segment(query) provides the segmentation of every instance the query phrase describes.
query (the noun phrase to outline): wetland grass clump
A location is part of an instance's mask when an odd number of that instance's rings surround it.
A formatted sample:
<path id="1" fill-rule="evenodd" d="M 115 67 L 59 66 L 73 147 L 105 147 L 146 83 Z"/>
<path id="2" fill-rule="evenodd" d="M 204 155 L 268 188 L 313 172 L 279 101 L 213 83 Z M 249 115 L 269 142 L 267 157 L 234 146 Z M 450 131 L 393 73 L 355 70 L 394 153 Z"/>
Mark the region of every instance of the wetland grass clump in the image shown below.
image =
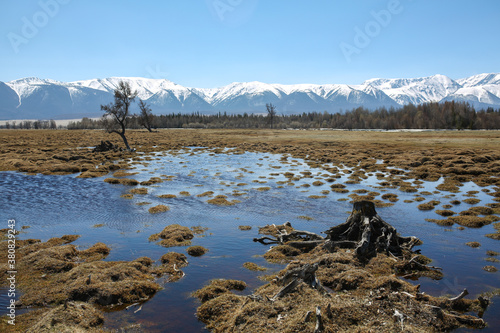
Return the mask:
<path id="1" fill-rule="evenodd" d="M 469 199 L 465 199 L 462 201 L 468 204 L 473 205 L 477 204 L 482 200 L 480 200 L 476 198 L 467 198 Z"/>
<path id="2" fill-rule="evenodd" d="M 137 172 L 127 172 L 120 170 L 117 171 L 113 173 L 113 176 L 116 177 L 120 178 L 130 176 L 137 174 Z"/>
<path id="3" fill-rule="evenodd" d="M 137 180 L 128 178 L 121 178 L 123 179 L 119 179 L 119 183 L 123 185 L 130 186 L 135 186 L 139 185 L 139 182 Z"/>
<path id="4" fill-rule="evenodd" d="M 245 282 L 236 280 L 217 279 L 210 281 L 210 284 L 194 292 L 193 296 L 197 298 L 202 302 L 206 302 L 219 296 L 227 294 L 231 294 L 231 290 L 236 290 L 243 291 L 247 286 Z"/>
<path id="5" fill-rule="evenodd" d="M 477 248 L 481 246 L 482 245 L 478 242 L 472 241 L 473 242 L 468 242 L 464 244 L 466 245 L 473 248 Z"/>
<path id="6" fill-rule="evenodd" d="M 484 266 L 483 269 L 484 270 L 488 272 L 489 272 L 493 273 L 498 271 L 498 270 L 495 266 L 487 265 L 488 266 Z"/>
<path id="7" fill-rule="evenodd" d="M 450 210 L 436 210 L 435 213 L 444 217 L 452 216 L 456 214 L 456 213 Z"/>
<path id="8" fill-rule="evenodd" d="M 252 228 L 251 226 L 245 225 L 242 225 L 238 226 L 239 230 L 246 231 L 251 230 Z"/>
<path id="9" fill-rule="evenodd" d="M 165 194 L 157 196 L 159 198 L 166 199 L 170 199 L 177 198 L 177 195 L 173 194 Z"/>
<path id="10" fill-rule="evenodd" d="M 434 219 L 426 218 L 425 220 L 428 222 L 435 223 L 441 226 L 448 227 L 453 226 L 455 223 L 452 221 L 448 219 Z"/>
<path id="11" fill-rule="evenodd" d="M 158 206 L 151 207 L 148 209 L 149 213 L 154 214 L 165 212 L 169 211 L 171 209 L 168 206 L 164 205 L 156 205 Z"/>
<path id="12" fill-rule="evenodd" d="M 166 227 L 159 233 L 153 234 L 149 237 L 149 241 L 155 242 L 158 241 L 157 245 L 158 244 L 164 247 L 186 246 L 191 245 L 191 241 L 194 237 L 193 231 L 187 227 L 181 226 L 177 224 L 173 224 Z"/>
<path id="13" fill-rule="evenodd" d="M 132 195 L 134 194 L 128 193 L 124 194 L 123 194 L 119 197 L 126 199 L 133 199 L 134 196 Z"/>
<path id="14" fill-rule="evenodd" d="M 486 261 L 496 263 L 500 263 L 500 260 L 496 258 L 492 257 L 489 257 L 485 258 Z"/>
<path id="15" fill-rule="evenodd" d="M 435 205 L 431 203 L 422 203 L 424 204 L 420 204 L 416 207 L 420 210 L 433 210 L 435 207 Z"/>
<path id="16" fill-rule="evenodd" d="M 204 192 L 200 194 L 196 195 L 196 197 L 212 197 L 214 193 L 213 191 L 208 191 Z"/>
<path id="17" fill-rule="evenodd" d="M 467 210 L 460 212 L 460 215 L 471 215 L 475 216 L 482 215 L 491 215 L 495 214 L 495 210 L 489 207 L 479 206 L 474 206 L 476 207 L 472 207 Z"/>
<path id="18" fill-rule="evenodd" d="M 328 197 L 325 195 L 311 195 L 309 196 L 308 197 L 308 198 L 313 199 L 320 199 Z"/>
<path id="19" fill-rule="evenodd" d="M 400 199 L 398 199 L 398 195 L 396 194 L 391 193 L 387 193 L 382 195 L 382 199 L 387 200 L 391 202 L 396 202 Z"/>
<path id="20" fill-rule="evenodd" d="M 268 269 L 264 267 L 263 267 L 251 262 L 245 262 L 243 265 L 243 267 L 251 271 L 265 271 Z"/>
<path id="21" fill-rule="evenodd" d="M 270 249 L 270 250 L 265 253 L 263 257 L 270 262 L 275 263 L 282 263 L 288 261 L 290 261 L 292 258 L 301 254 L 301 251 L 291 246 L 287 245 L 279 245 Z"/>
<path id="22" fill-rule="evenodd" d="M 194 257 L 198 257 L 203 255 L 209 251 L 209 250 L 205 248 L 202 246 L 190 246 L 192 247 L 188 247 L 186 250 L 188 254 Z"/>
<path id="23" fill-rule="evenodd" d="M 394 203 L 390 202 L 384 202 L 380 200 L 370 200 L 374 203 L 375 207 L 379 208 L 390 207 L 394 205 Z"/>
<path id="24" fill-rule="evenodd" d="M 146 188 L 133 188 L 135 189 L 131 189 L 129 192 L 133 194 L 142 195 L 146 195 L 148 193 L 148 189 Z"/>
<path id="25" fill-rule="evenodd" d="M 262 192 L 271 190 L 271 187 L 258 187 L 260 188 L 256 188 L 256 190 Z"/>
<path id="26" fill-rule="evenodd" d="M 149 179 L 150 180 L 140 182 L 140 185 L 144 186 L 148 186 L 160 183 L 164 182 L 162 181 L 164 180 L 159 177 L 153 177 Z"/>
<path id="27" fill-rule="evenodd" d="M 212 199 L 211 199 L 206 202 L 213 205 L 222 206 L 232 206 L 241 201 L 235 200 L 229 201 L 227 200 L 227 196 L 223 195 L 218 195 Z"/>
<path id="28" fill-rule="evenodd" d="M 452 216 L 447 218 L 447 219 L 450 223 L 452 222 L 460 225 L 463 226 L 471 228 L 479 228 L 483 226 L 488 225 L 494 222 L 499 218 L 493 215 L 490 215 L 482 217 L 478 216 L 465 215 L 463 216 Z"/>
<path id="29" fill-rule="evenodd" d="M 120 184 L 120 179 L 114 178 L 108 178 L 104 179 L 104 183 L 105 182 L 112 184 Z"/>

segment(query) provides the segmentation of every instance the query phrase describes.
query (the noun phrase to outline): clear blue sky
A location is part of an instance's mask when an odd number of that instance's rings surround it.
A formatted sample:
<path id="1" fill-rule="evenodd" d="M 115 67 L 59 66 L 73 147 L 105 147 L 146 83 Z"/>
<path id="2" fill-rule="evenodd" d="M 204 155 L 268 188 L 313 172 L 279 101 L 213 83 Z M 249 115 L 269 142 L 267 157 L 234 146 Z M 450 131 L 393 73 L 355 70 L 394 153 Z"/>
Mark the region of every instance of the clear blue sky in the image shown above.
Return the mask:
<path id="1" fill-rule="evenodd" d="M 219 87 L 233 82 L 252 81 L 289 84 L 298 83 L 336 83 L 359 84 L 368 78 L 416 77 L 443 74 L 455 79 L 486 72 L 500 72 L 500 0 L 358 0 L 302 0 L 165 0 L 161 1 L 101 0 L 0 0 L 0 82 L 31 76 L 66 81 L 122 76 L 164 78 L 188 87 Z"/>

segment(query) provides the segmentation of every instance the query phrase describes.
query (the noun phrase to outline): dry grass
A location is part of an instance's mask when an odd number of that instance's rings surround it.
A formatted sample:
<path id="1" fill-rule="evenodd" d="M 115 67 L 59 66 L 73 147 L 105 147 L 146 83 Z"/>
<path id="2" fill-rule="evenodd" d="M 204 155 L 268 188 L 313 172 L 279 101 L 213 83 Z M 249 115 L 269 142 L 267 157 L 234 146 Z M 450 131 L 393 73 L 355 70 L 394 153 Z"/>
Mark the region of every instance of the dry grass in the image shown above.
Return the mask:
<path id="1" fill-rule="evenodd" d="M 202 303 L 197 312 L 198 318 L 213 332 L 237 331 L 242 332 L 313 332 L 316 322 L 314 315 L 306 319 L 308 311 L 314 312 L 316 307 L 320 306 L 324 327 L 323 332 L 401 332 L 401 323 L 394 319 L 394 308 L 413 319 L 404 323 L 404 332 L 448 331 L 462 326 L 460 321 L 451 316 L 444 316 L 440 320 L 428 305 L 441 306 L 446 311 L 478 311 L 479 301 L 463 300 L 454 304 L 446 303 L 445 298 L 436 298 L 426 295 L 421 298 L 415 297 L 417 287 L 394 276 L 395 261 L 384 255 L 377 256 L 364 266 L 345 251 L 331 253 L 317 252 L 306 255 L 302 255 L 292 262 L 272 281 L 254 291 L 252 298 L 245 296 L 238 296 L 230 292 L 235 281 L 212 281 L 209 285 L 194 293 Z M 269 301 L 283 287 L 276 282 L 289 271 L 306 263 L 316 263 L 320 265 L 316 275 L 322 284 L 335 291 L 325 294 L 302 283 L 283 297 Z"/>
<path id="2" fill-rule="evenodd" d="M 168 206 L 164 205 L 156 205 L 158 206 L 151 207 L 148 209 L 149 213 L 154 214 L 165 212 L 169 211 L 171 209 Z"/>
<path id="3" fill-rule="evenodd" d="M 177 198 L 178 197 L 174 194 L 165 194 L 157 196 L 158 198 L 167 199 Z"/>
<path id="4" fill-rule="evenodd" d="M 131 186 L 135 186 L 140 184 L 139 183 L 137 180 L 133 179 L 125 178 L 121 178 L 123 179 L 119 179 L 119 183 L 123 185 Z"/>
<path id="5" fill-rule="evenodd" d="M 146 188 L 135 188 L 129 191 L 129 192 L 133 194 L 144 195 L 146 195 L 148 193 L 148 189 Z"/>
<path id="6" fill-rule="evenodd" d="M 192 256 L 197 257 L 201 256 L 208 252 L 209 250 L 201 246 L 192 246 L 186 249 L 186 250 L 188 254 Z"/>
<path id="7" fill-rule="evenodd" d="M 16 276 L 17 287 L 23 291 L 17 307 L 41 307 L 41 310 L 31 311 L 16 318 L 16 327 L 22 331 L 33 332 L 97 332 L 103 321 L 102 310 L 107 307 L 146 301 L 162 288 L 155 282 L 155 278 L 167 274 L 177 274 L 183 265 L 177 260 L 177 270 L 162 257 L 162 265 L 156 266 L 150 258 L 142 257 L 132 261 L 102 261 L 111 252 L 104 243 L 97 243 L 86 250 L 78 250 L 76 246 L 71 244 L 79 236 L 73 235 L 52 238 L 45 243 L 33 239 L 17 241 L 16 258 L 17 269 L 23 273 Z M 7 271 L 2 268 L 0 274 L 2 281 L 6 281 Z M 6 241 L 0 243 L 0 249 L 5 252 L 8 246 Z M 10 331 L 2 321 L 0 329 L 5 332 Z M 0 265 L 7 265 L 2 258 Z"/>
<path id="8" fill-rule="evenodd" d="M 199 299 L 200 301 L 205 302 L 209 300 L 213 299 L 221 295 L 230 294 L 232 290 L 244 290 L 246 287 L 246 283 L 242 281 L 234 280 L 218 279 L 216 280 L 211 280 L 210 284 L 197 291 L 193 293 L 193 296 Z"/>
<path id="9" fill-rule="evenodd" d="M 218 195 L 212 199 L 211 199 L 206 202 L 213 205 L 222 206 L 232 206 L 241 201 L 237 200 L 227 201 L 227 196 L 223 195 Z"/>
<path id="10" fill-rule="evenodd" d="M 247 269 L 253 271 L 265 271 L 268 269 L 264 267 L 263 267 L 251 262 L 246 262 L 242 265 Z"/>
<path id="11" fill-rule="evenodd" d="M 363 166 L 372 172 L 383 171 L 388 167 L 407 168 L 410 175 L 420 179 L 429 180 L 446 174 L 461 181 L 470 179 L 479 184 L 493 184 L 498 182 L 498 178 L 490 178 L 498 169 L 497 163 L 499 155 L 500 137 L 497 131 L 455 132 L 397 132 L 391 133 L 343 131 L 290 131 L 268 130 L 160 130 L 154 134 L 139 130 L 130 130 L 128 133 L 129 141 L 142 146 L 141 150 L 145 152 L 162 151 L 187 145 L 195 145 L 209 147 L 235 147 L 241 150 L 280 153 L 287 153 L 296 158 L 302 158 L 308 155 L 311 162 L 320 163 L 339 161 L 348 166 L 355 167 L 360 160 L 364 160 Z M 109 162 L 136 156 L 132 153 L 118 152 L 93 153 L 89 149 L 74 149 L 83 145 L 93 146 L 102 140 L 109 140 L 114 143 L 122 144 L 117 136 L 100 131 L 42 131 L 10 130 L 0 132 L 0 146 L 5 147 L 0 153 L 0 170 L 14 170 L 31 173 L 60 173 L 82 172 L 87 177 L 102 175 L 112 170 L 123 169 L 126 165 L 115 165 Z M 377 151 L 376 158 L 384 160 L 384 164 L 373 164 L 373 151 Z M 461 162 L 456 156 L 467 156 L 466 164 Z M 452 160 L 449 166 L 443 167 L 447 160 Z M 359 176 L 364 174 L 360 169 Z M 390 170 L 394 173 L 401 170 Z"/>
<path id="12" fill-rule="evenodd" d="M 214 193 L 213 191 L 208 191 L 204 192 L 195 196 L 199 197 L 212 197 Z"/>
<path id="13" fill-rule="evenodd" d="M 153 234 L 149 237 L 149 241 L 159 241 L 158 244 L 165 247 L 184 246 L 191 245 L 191 241 L 194 237 L 193 232 L 187 227 L 181 226 L 177 224 L 173 224 L 166 227 L 159 233 Z"/>

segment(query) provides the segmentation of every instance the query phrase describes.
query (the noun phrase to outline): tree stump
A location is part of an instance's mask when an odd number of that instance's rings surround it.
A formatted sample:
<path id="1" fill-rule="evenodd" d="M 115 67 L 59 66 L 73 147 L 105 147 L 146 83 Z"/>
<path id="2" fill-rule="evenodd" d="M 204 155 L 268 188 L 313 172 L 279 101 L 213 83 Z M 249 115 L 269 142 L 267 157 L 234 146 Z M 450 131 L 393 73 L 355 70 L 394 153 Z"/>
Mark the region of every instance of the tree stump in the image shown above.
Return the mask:
<path id="1" fill-rule="evenodd" d="M 374 203 L 369 201 L 354 202 L 352 213 L 344 223 L 333 227 L 325 232 L 327 235 L 324 247 L 333 252 L 336 247 L 345 248 L 354 248 L 356 256 L 360 258 L 368 259 L 374 256 L 379 252 L 400 256 L 403 250 L 410 250 L 416 245 L 421 243 L 419 239 L 415 237 L 403 237 L 398 235 L 396 229 L 381 219 L 376 212 Z"/>
<path id="2" fill-rule="evenodd" d="M 418 238 L 412 236 L 408 237 L 403 237 L 398 234 L 395 228 L 381 219 L 376 212 L 374 203 L 369 201 L 360 201 L 354 203 L 352 212 L 345 222 L 339 225 L 333 227 L 326 231 L 327 237 L 325 238 L 319 235 L 310 232 L 295 230 L 287 231 L 283 226 L 273 226 L 277 231 L 272 235 L 254 239 L 255 242 L 259 242 L 263 244 L 273 244 L 288 245 L 304 251 L 309 251 L 320 245 L 330 252 L 334 252 L 338 248 L 348 248 L 355 249 L 355 253 L 358 259 L 369 259 L 375 256 L 377 252 L 382 252 L 386 254 L 401 257 L 405 250 L 411 251 L 412 247 L 422 243 Z M 290 223 L 287 227 L 291 228 Z"/>

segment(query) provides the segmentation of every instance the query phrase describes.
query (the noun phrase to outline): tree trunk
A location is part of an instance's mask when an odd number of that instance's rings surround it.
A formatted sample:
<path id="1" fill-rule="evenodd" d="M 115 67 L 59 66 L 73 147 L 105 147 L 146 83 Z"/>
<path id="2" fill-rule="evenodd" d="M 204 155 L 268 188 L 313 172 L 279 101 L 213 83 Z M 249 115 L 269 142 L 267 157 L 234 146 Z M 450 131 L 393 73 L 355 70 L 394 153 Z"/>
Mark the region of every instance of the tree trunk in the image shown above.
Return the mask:
<path id="1" fill-rule="evenodd" d="M 327 235 L 327 245 L 332 250 L 336 245 L 339 247 L 352 247 L 352 242 L 356 242 L 355 251 L 356 255 L 360 258 L 371 258 L 378 252 L 390 253 L 394 255 L 401 255 L 403 249 L 412 250 L 410 249 L 421 242 L 415 237 L 401 237 L 397 235 L 396 229 L 381 219 L 376 212 L 374 202 L 366 201 L 354 202 L 352 213 L 345 222 L 332 228 L 325 232 Z"/>
<path id="2" fill-rule="evenodd" d="M 131 150 L 124 132 L 122 133 L 118 133 L 121 137 L 125 145 L 127 150 Z"/>

